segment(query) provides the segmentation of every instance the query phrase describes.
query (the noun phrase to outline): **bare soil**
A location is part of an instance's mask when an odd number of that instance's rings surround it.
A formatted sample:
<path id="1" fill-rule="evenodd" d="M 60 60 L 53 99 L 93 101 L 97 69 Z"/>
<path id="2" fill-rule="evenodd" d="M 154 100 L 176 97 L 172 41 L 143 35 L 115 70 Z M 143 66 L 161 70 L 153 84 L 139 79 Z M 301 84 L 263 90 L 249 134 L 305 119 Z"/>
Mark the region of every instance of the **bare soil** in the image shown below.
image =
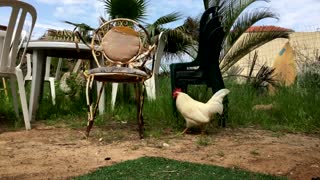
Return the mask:
<path id="1" fill-rule="evenodd" d="M 138 134 L 134 127 L 123 125 L 112 126 L 104 129 L 93 128 L 90 139 L 83 138 L 84 129 L 72 129 L 64 127 L 55 127 L 47 126 L 41 123 L 35 123 L 30 131 L 21 130 L 13 131 L 0 127 L 0 179 L 69 179 L 75 176 L 82 175 L 93 171 L 100 167 L 112 165 L 127 160 L 134 159 L 144 156 L 156 156 L 185 161 L 235 168 L 281 176 L 287 176 L 291 179 L 309 179 L 320 177 L 320 135 L 293 134 L 279 133 L 251 128 L 231 129 L 220 129 L 207 135 L 189 134 L 183 136 L 175 134 L 168 129 L 160 137 L 149 136 L 143 140 L 138 139 Z"/>

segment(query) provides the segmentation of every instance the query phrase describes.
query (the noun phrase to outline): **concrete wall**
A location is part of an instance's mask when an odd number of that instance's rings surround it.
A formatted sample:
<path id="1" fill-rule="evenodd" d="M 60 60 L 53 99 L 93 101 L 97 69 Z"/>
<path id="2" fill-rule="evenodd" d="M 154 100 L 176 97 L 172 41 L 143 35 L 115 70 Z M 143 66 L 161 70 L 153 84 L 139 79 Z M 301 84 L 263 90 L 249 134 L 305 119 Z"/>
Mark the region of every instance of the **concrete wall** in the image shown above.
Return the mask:
<path id="1" fill-rule="evenodd" d="M 317 60 L 320 55 L 320 32 L 294 32 L 290 34 L 289 39 L 276 39 L 256 49 L 258 53 L 258 57 L 257 66 L 256 66 L 253 74 L 256 74 L 257 70 L 265 63 L 269 66 L 272 67 L 274 61 L 285 44 L 288 40 L 290 44 L 294 51 L 294 56 L 298 66 L 298 72 L 302 66 L 303 62 L 309 62 Z M 254 53 L 254 50 L 240 60 L 236 65 L 243 68 L 242 75 L 247 75 Z"/>

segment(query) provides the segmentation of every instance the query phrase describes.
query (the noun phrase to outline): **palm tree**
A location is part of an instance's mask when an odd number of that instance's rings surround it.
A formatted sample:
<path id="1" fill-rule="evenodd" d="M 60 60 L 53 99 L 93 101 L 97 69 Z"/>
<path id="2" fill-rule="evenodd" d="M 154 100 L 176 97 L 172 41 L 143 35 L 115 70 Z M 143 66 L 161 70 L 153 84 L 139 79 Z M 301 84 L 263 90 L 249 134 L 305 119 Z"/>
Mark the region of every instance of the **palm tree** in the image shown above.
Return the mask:
<path id="1" fill-rule="evenodd" d="M 250 52 L 266 43 L 278 38 L 288 38 L 289 32 L 273 30 L 256 33 L 257 32 L 246 33 L 247 29 L 248 29 L 256 23 L 262 20 L 267 18 L 271 18 L 278 19 L 278 15 L 268 9 L 269 8 L 262 7 L 249 10 L 249 6 L 258 2 L 264 1 L 266 4 L 270 0 L 203 0 L 205 10 L 206 9 L 213 6 L 218 6 L 218 12 L 221 17 L 221 21 L 222 27 L 225 32 L 224 40 L 222 46 L 220 54 L 220 68 L 222 73 L 226 73 L 229 69 L 243 57 Z"/>
<path id="2" fill-rule="evenodd" d="M 198 41 L 199 37 L 200 19 L 199 17 L 192 18 L 194 17 L 188 17 L 181 26 L 178 27 L 174 29 L 175 31 L 173 32 L 177 32 L 181 34 L 181 35 L 177 36 L 179 37 L 173 41 L 172 41 L 170 45 L 172 50 L 176 49 L 175 54 L 173 54 L 173 57 L 176 58 L 176 56 L 180 56 L 182 52 L 188 55 L 192 58 L 194 59 L 195 58 L 197 54 Z M 181 37 L 183 38 L 178 38 Z"/>

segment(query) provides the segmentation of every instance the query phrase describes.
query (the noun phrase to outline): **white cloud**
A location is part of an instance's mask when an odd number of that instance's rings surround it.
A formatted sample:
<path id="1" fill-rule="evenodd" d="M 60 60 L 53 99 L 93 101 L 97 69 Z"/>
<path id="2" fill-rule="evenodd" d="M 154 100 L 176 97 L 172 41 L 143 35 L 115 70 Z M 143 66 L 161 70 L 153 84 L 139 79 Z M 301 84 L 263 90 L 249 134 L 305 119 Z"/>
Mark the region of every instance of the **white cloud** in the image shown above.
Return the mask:
<path id="1" fill-rule="evenodd" d="M 108 19 L 108 15 L 106 13 L 105 15 L 104 3 L 99 1 L 95 2 L 97 3 L 93 3 L 93 10 L 94 10 L 91 14 L 92 18 L 99 18 L 97 17 L 101 16 L 105 18 Z"/>
<path id="2" fill-rule="evenodd" d="M 48 29 L 65 30 L 65 29 L 69 30 L 73 30 L 73 28 L 72 26 L 65 23 L 60 22 L 56 22 L 52 23 L 51 22 L 47 23 L 41 23 L 37 22 L 34 29 L 32 39 L 37 39 L 43 35 Z"/>
<path id="3" fill-rule="evenodd" d="M 181 25 L 186 17 L 190 16 L 193 17 L 200 15 L 200 13 L 204 11 L 203 3 L 198 0 L 183 0 L 185 1 L 177 0 L 172 0 L 168 1 L 162 0 L 157 1 L 155 0 L 151 0 L 147 8 L 147 17 L 146 22 L 148 23 L 152 23 L 157 19 L 162 16 L 166 15 L 173 12 L 178 12 L 182 15 L 182 19 L 173 23 L 169 24 L 169 27 L 175 27 Z"/>
<path id="4" fill-rule="evenodd" d="M 305 1 L 297 0 L 276 0 L 270 2 L 270 6 L 273 10 L 279 14 L 280 18 L 278 22 L 274 21 L 269 21 L 269 23 L 273 23 L 276 25 L 280 26 L 297 30 L 304 30 L 304 31 L 316 25 L 319 25 L 320 13 L 319 8 L 320 10 L 320 1 L 318 0 L 303 0 Z"/>
<path id="5" fill-rule="evenodd" d="M 85 9 L 80 6 L 73 5 L 75 6 L 59 6 L 55 8 L 54 16 L 58 18 L 76 18 L 80 19 L 87 14 Z"/>
<path id="6" fill-rule="evenodd" d="M 48 24 L 42 23 L 37 23 L 35 26 L 36 28 L 44 30 L 51 29 L 56 29 L 61 30 L 66 29 L 70 29 L 73 28 L 69 25 L 64 23 L 54 23 L 50 24 L 52 23 Z"/>

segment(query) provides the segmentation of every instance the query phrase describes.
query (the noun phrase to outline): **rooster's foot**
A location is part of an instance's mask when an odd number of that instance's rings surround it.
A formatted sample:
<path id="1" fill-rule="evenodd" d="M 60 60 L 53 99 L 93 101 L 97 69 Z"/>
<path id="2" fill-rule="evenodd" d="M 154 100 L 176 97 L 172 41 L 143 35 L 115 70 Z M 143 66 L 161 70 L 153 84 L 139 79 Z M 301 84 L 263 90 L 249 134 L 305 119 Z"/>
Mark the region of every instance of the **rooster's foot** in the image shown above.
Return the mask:
<path id="1" fill-rule="evenodd" d="M 186 134 L 186 133 L 188 129 L 189 128 L 185 128 L 183 132 L 181 133 L 182 135 Z"/>

